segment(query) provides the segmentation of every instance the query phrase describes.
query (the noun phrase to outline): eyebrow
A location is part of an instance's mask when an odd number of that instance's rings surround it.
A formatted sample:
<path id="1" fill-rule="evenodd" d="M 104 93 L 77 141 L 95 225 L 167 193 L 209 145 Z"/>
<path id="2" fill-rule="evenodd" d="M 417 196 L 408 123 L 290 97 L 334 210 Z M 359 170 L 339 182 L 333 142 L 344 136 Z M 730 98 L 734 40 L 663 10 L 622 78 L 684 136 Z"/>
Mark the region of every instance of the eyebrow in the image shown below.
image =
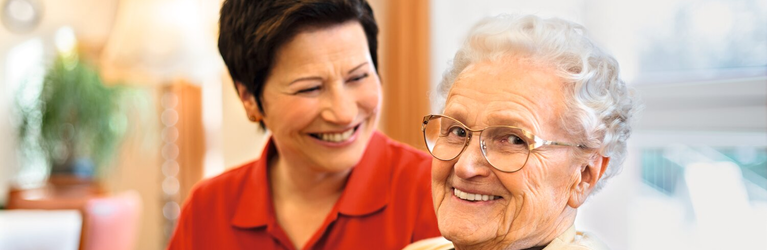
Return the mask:
<path id="1" fill-rule="evenodd" d="M 350 74 L 360 68 L 367 64 L 368 64 L 368 62 L 364 62 L 362 63 L 348 71 L 347 74 Z"/>
<path id="2" fill-rule="evenodd" d="M 467 121 L 468 114 L 466 106 L 460 104 L 452 103 L 446 103 L 445 106 L 442 111 L 442 114 L 445 115 L 449 116 L 457 120 L 466 125 Z"/>
<path id="3" fill-rule="evenodd" d="M 310 77 L 302 77 L 294 80 L 288 83 L 288 87 L 289 86 L 297 82 L 304 81 L 314 80 L 321 81 L 324 79 L 318 76 L 312 76 Z"/>
<path id="4" fill-rule="evenodd" d="M 288 83 L 288 85 L 292 85 L 292 84 L 300 81 L 315 80 L 322 81 L 323 79 L 322 77 L 316 76 L 310 76 L 308 77 L 304 77 L 298 78 Z M 364 62 L 356 66 L 347 72 L 347 74 L 351 74 L 355 71 L 367 64 L 368 64 L 368 62 Z"/>
<path id="5" fill-rule="evenodd" d="M 513 126 L 521 128 L 530 131 L 530 126 L 525 121 L 521 120 L 517 117 L 509 116 L 502 114 L 507 112 L 503 112 L 501 113 L 495 113 L 488 116 L 485 121 L 490 126 Z"/>

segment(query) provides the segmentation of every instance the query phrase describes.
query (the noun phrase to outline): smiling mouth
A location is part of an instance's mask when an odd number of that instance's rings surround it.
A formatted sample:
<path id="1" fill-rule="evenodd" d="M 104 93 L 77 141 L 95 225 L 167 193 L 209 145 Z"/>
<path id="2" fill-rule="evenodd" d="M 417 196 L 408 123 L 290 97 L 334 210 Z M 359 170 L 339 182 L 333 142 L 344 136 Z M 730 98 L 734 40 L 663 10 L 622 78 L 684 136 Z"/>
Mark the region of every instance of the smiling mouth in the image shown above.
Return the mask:
<path id="1" fill-rule="evenodd" d="M 343 142 L 349 140 L 352 136 L 358 129 L 361 125 L 358 125 L 353 128 L 343 132 L 339 133 L 309 133 L 309 135 L 317 139 L 328 142 L 335 142 L 333 143 Z"/>
<path id="2" fill-rule="evenodd" d="M 461 191 L 453 187 L 454 195 L 460 199 L 467 201 L 473 202 L 486 201 L 490 201 L 502 198 L 499 196 L 491 195 L 475 194 Z"/>

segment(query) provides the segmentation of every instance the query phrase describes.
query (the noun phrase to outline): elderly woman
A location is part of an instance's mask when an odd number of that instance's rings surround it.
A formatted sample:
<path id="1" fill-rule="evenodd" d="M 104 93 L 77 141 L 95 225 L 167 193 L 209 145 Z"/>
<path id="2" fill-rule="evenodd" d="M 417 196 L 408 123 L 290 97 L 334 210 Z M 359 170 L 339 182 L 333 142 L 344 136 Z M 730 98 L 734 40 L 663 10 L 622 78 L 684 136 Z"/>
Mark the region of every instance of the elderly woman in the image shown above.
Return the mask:
<path id="1" fill-rule="evenodd" d="M 174 235 L 169 245 L 170 249 L 374 249 L 400 249 L 414 241 L 439 235 L 435 215 L 430 203 L 429 173 L 431 158 L 428 154 L 392 141 L 376 130 L 381 106 L 382 92 L 377 70 L 377 27 L 370 6 L 363 0 L 226 0 L 221 10 L 219 49 L 233 79 L 248 118 L 271 130 L 271 136 L 259 160 L 248 163 L 199 184 L 185 203 Z"/>
<path id="2" fill-rule="evenodd" d="M 576 231 L 573 224 L 579 207 L 612 176 L 619 172 L 626 153 L 626 142 L 630 133 L 630 121 L 637 107 L 631 93 L 619 76 L 619 63 L 590 40 L 582 26 L 559 19 L 543 19 L 533 16 L 502 16 L 484 20 L 473 28 L 466 42 L 456 55 L 439 88 L 447 96 L 443 114 L 425 116 L 422 125 L 426 144 L 434 159 L 432 165 L 432 196 L 440 231 L 449 242 L 437 239 L 426 240 L 410 245 L 410 249 L 603 249 L 602 245 L 592 237 Z"/>

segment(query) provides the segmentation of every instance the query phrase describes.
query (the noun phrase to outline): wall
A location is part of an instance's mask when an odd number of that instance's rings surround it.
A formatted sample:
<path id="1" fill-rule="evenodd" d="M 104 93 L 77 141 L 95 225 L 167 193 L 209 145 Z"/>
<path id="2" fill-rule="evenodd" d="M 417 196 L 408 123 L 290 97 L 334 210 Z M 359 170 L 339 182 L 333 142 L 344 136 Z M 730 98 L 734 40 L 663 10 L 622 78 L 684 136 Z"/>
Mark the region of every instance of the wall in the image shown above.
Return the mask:
<path id="1" fill-rule="evenodd" d="M 0 204 L 4 203 L 10 179 L 16 172 L 19 163 L 15 161 L 15 145 L 12 139 L 14 132 L 9 116 L 11 98 L 14 94 L 11 85 L 7 80 L 7 67 L 15 62 L 6 61 L 9 52 L 16 46 L 32 39 L 40 39 L 44 44 L 45 64 L 53 54 L 53 33 L 62 26 L 70 26 L 75 32 L 81 46 L 83 56 L 89 59 L 96 59 L 110 35 L 118 3 L 118 0 L 40 0 L 44 14 L 39 26 L 29 33 L 20 34 L 10 33 L 4 26 L 0 26 L 0 136 L 0 159 L 3 159 L 3 164 L 0 168 Z M 136 249 L 164 249 L 162 240 L 161 190 L 160 186 L 161 180 L 159 166 L 159 138 L 155 144 L 140 140 L 146 135 L 133 133 L 125 143 L 111 174 L 105 183 L 106 188 L 115 193 L 131 189 L 138 191 L 141 195 L 144 209 L 142 213 Z M 146 129 L 145 133 L 155 133 L 149 136 L 160 138 L 152 128 L 151 120 L 148 124 L 133 124 Z M 156 90 L 149 88 L 144 90 L 152 97 L 156 97 Z"/>
<path id="2" fill-rule="evenodd" d="M 224 75 L 220 86 L 223 106 L 221 110 L 222 114 L 222 124 L 221 131 L 223 136 L 222 139 L 223 164 L 224 168 L 228 169 L 239 166 L 246 162 L 259 158 L 268 136 L 257 124 L 249 121 L 229 75 Z"/>
<path id="3" fill-rule="evenodd" d="M 12 33 L 0 24 L 0 134 L 2 138 L 0 142 L 0 159 L 4 159 L 4 165 L 0 167 L 0 205 L 4 204 L 7 192 L 7 187 L 10 183 L 10 178 L 16 171 L 19 165 L 16 161 L 13 135 L 14 135 L 12 122 L 9 115 L 13 92 L 11 84 L 7 80 L 6 70 L 11 62 L 6 61 L 8 53 L 16 46 L 32 39 L 41 38 L 49 48 L 52 44 L 52 34 L 63 25 L 69 25 L 73 27 L 82 43 L 87 44 L 95 51 L 99 51 L 110 31 L 115 8 L 117 4 L 117 0 L 70 0 L 64 1 L 43 0 L 39 1 L 43 7 L 43 16 L 37 28 L 27 33 L 21 34 Z M 58 11 L 72 8 L 77 8 L 77 11 Z M 50 49 L 45 53 L 50 55 Z"/>

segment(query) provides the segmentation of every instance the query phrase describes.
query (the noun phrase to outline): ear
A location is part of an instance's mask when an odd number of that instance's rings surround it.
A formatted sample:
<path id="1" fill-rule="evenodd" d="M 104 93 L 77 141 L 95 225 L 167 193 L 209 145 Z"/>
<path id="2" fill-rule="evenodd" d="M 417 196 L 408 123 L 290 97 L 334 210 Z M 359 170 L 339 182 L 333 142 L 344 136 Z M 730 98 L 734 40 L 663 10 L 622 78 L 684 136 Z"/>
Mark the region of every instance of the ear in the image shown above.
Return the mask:
<path id="1" fill-rule="evenodd" d="M 263 115 L 260 110 L 253 94 L 249 92 L 246 86 L 240 82 L 235 82 L 236 88 L 240 99 L 242 103 L 245 110 L 247 116 L 250 121 L 255 122 L 259 122 L 263 119 Z"/>
<path id="2" fill-rule="evenodd" d="M 598 153 L 594 153 L 585 164 L 580 167 L 578 173 L 576 173 L 575 183 L 571 187 L 570 194 L 570 198 L 567 205 L 573 208 L 577 208 L 582 205 L 593 190 L 599 180 L 600 180 L 607 168 L 610 158 L 602 156 Z"/>

